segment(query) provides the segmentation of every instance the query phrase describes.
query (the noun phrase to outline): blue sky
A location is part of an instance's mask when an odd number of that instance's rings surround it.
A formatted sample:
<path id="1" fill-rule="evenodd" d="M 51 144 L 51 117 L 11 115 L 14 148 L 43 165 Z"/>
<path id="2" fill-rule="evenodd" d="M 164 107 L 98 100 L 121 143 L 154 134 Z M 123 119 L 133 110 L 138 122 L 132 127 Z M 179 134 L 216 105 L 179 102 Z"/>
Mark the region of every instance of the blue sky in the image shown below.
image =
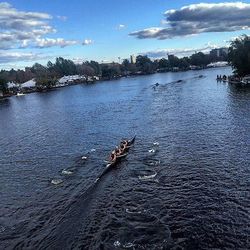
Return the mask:
<path id="1" fill-rule="evenodd" d="M 20 67 L 31 65 L 36 61 L 44 64 L 49 60 L 53 61 L 57 56 L 61 56 L 72 59 L 77 60 L 118 61 L 118 57 L 127 58 L 132 54 L 136 55 L 142 53 L 154 57 L 156 53 L 163 56 L 170 52 L 180 56 L 195 50 L 205 50 L 218 46 L 224 46 L 232 38 L 244 33 L 249 34 L 250 21 L 248 17 L 250 12 L 250 1 L 245 1 L 240 5 L 234 1 L 202 1 L 209 5 L 199 5 L 201 1 L 145 0 L 58 0 L 7 0 L 0 3 L 0 28 L 2 32 L 0 39 L 0 68 Z M 18 25 L 11 23 L 1 22 L 1 12 L 7 15 L 9 10 L 16 13 L 17 20 L 22 15 L 27 19 L 27 23 Z M 23 38 L 21 33 L 25 32 L 32 37 Z M 170 12 L 164 16 L 165 12 L 172 9 L 177 12 Z M 180 9 L 190 5 L 194 6 L 184 10 Z M 34 20 L 39 23 L 28 26 Z M 39 14 L 25 15 L 30 12 Z M 13 40 L 9 39 L 10 35 L 13 35 Z M 42 13 L 48 16 L 38 16 Z M 211 13 L 215 14 L 209 20 Z M 152 28 L 160 29 L 155 32 Z M 205 14 L 200 17 L 199 12 Z M 38 34 L 33 30 L 40 30 Z M 188 27 L 186 19 L 190 23 Z M 230 19 L 221 20 L 226 17 Z"/>

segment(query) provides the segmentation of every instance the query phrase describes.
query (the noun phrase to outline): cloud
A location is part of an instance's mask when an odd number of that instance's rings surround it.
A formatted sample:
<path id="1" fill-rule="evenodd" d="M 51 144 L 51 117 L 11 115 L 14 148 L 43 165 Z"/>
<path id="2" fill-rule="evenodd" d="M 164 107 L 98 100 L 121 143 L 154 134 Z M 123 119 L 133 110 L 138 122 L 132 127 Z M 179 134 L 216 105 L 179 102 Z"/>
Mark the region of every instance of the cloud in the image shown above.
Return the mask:
<path id="1" fill-rule="evenodd" d="M 85 61 L 84 60 L 83 58 L 76 57 L 78 58 L 73 58 L 72 61 L 76 64 L 81 64 Z"/>
<path id="2" fill-rule="evenodd" d="M 26 29 L 30 29 L 34 27 L 46 25 L 46 20 L 52 19 L 52 16 L 46 13 L 36 12 L 29 12 L 19 11 L 13 8 L 9 3 L 3 2 L 4 3 L 0 3 L 0 28 L 3 29 L 10 29 L 15 30 Z"/>
<path id="3" fill-rule="evenodd" d="M 207 53 L 212 49 L 218 48 L 220 47 L 214 44 L 209 43 L 204 46 L 205 47 L 199 48 L 185 48 L 173 49 L 169 49 L 155 50 L 142 53 L 140 54 L 143 55 L 147 55 L 148 57 L 156 59 L 161 58 L 166 58 L 169 54 L 173 54 L 176 56 L 180 57 L 189 56 L 194 53 L 199 52 Z"/>
<path id="4" fill-rule="evenodd" d="M 69 18 L 66 16 L 62 16 L 58 15 L 56 16 L 59 20 L 64 21 L 65 21 Z"/>
<path id="5" fill-rule="evenodd" d="M 94 42 L 90 39 L 85 39 L 82 43 L 82 45 L 89 45 L 93 43 Z"/>
<path id="6" fill-rule="evenodd" d="M 66 40 L 62 38 L 49 38 L 43 37 L 49 34 L 55 33 L 58 31 L 48 23 L 52 18 L 52 16 L 46 13 L 38 12 L 27 12 L 18 10 L 12 7 L 9 3 L 4 2 L 0 4 L 0 48 L 5 50 L 10 49 L 23 49 L 28 47 L 49 48 L 47 47 L 58 46 L 63 47 L 71 45 L 79 44 L 79 42 L 72 40 Z M 57 16 L 57 17 L 65 20 L 67 18 L 64 16 Z"/>
<path id="7" fill-rule="evenodd" d="M 117 28 L 119 30 L 125 29 L 127 27 L 123 24 L 119 24 Z"/>
<path id="8" fill-rule="evenodd" d="M 250 28 L 250 4 L 239 2 L 226 2 L 222 3 L 202 3 L 185 6 L 180 9 L 175 10 L 169 10 L 165 12 L 165 16 L 166 20 L 164 23 L 167 27 L 156 27 L 148 28 L 130 33 L 129 36 L 134 36 L 139 39 L 153 38 L 161 40 L 166 39 L 170 39 L 175 37 L 179 37 L 193 35 L 210 32 L 229 32 L 248 29 Z"/>
<path id="9" fill-rule="evenodd" d="M 37 38 L 35 47 L 42 48 L 46 48 L 55 46 L 66 47 L 66 46 L 78 44 L 78 41 L 74 40 L 65 40 L 62 38 L 55 38 L 57 39 L 49 38 Z"/>
<path id="10" fill-rule="evenodd" d="M 0 51 L 0 64 L 12 62 L 25 61 L 31 61 L 41 59 L 43 59 L 48 58 L 45 55 L 32 53 L 30 52 L 26 53 L 20 52 L 14 52 L 4 51 Z"/>

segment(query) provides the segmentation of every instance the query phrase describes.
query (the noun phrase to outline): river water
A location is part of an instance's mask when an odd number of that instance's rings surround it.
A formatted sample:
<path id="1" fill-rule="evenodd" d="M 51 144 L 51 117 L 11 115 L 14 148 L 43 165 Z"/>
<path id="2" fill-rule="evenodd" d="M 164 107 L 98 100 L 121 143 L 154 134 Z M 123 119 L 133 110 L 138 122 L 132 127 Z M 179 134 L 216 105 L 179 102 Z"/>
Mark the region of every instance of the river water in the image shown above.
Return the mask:
<path id="1" fill-rule="evenodd" d="M 0 249 L 181 249 L 248 249 L 250 245 L 250 89 L 238 88 L 215 80 L 217 74 L 231 74 L 231 68 L 220 68 L 198 71 L 157 74 L 97 83 L 93 85 L 78 85 L 64 88 L 46 93 L 35 93 L 18 97 L 14 97 L 0 101 L 0 191 Z M 136 134 L 137 138 L 127 157 L 116 167 L 103 176 L 96 184 L 95 181 L 104 168 L 108 153 L 124 138 L 131 138 Z M 157 81 L 161 85 L 152 87 Z"/>

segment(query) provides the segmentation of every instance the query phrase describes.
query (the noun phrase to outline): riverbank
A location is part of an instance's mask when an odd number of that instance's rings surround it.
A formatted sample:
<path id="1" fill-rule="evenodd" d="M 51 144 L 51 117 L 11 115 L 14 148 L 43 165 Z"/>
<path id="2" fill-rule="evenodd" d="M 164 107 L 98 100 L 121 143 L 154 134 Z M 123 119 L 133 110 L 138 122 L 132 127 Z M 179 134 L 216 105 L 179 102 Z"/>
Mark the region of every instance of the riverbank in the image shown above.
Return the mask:
<path id="1" fill-rule="evenodd" d="M 139 71 L 132 73 L 130 72 L 125 74 L 117 75 L 112 77 L 90 76 L 74 75 L 64 76 L 56 80 L 53 85 L 46 86 L 39 83 L 34 79 L 32 79 L 24 83 L 20 84 L 12 82 L 7 83 L 8 88 L 7 93 L 0 92 L 0 99 L 7 98 L 13 96 L 22 96 L 26 94 L 37 92 L 46 92 L 69 86 L 80 84 L 93 84 L 98 82 L 107 81 L 117 80 L 123 78 L 135 76 L 141 76 L 150 75 L 158 73 L 176 72 L 180 72 L 195 71 L 202 70 L 210 68 L 217 68 L 222 66 L 210 66 L 206 67 L 198 67 L 186 69 L 186 70 L 174 68 L 168 71 L 164 70 L 158 70 L 154 72 L 148 73 L 143 72 Z"/>

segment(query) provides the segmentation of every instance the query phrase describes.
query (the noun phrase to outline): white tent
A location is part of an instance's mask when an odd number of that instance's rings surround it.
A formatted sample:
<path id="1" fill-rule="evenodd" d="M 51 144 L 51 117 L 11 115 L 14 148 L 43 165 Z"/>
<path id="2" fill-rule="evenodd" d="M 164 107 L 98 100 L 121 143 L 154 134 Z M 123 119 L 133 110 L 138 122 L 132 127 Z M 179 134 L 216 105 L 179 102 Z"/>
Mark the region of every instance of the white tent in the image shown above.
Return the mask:
<path id="1" fill-rule="evenodd" d="M 21 85 L 22 88 L 32 88 L 36 87 L 36 81 L 33 79 L 30 80 L 22 84 Z"/>
<path id="2" fill-rule="evenodd" d="M 13 82 L 8 82 L 7 85 L 8 90 L 9 89 L 14 88 L 18 88 L 19 86 L 19 85 Z"/>
<path id="3" fill-rule="evenodd" d="M 84 76 L 76 75 L 71 75 L 67 76 L 64 76 L 57 81 L 61 84 L 64 84 L 68 82 L 72 82 L 72 81 L 85 79 L 85 78 Z"/>

